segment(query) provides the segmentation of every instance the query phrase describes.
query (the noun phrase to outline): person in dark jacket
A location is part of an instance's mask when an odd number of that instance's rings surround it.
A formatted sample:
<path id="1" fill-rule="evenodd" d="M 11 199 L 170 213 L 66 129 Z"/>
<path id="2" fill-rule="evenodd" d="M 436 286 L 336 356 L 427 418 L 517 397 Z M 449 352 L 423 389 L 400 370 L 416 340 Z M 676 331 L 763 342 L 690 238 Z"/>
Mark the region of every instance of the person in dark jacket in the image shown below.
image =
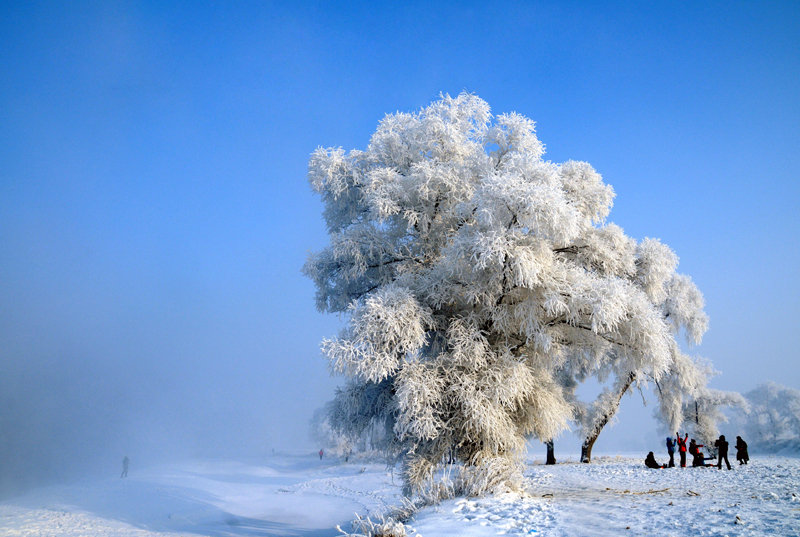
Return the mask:
<path id="1" fill-rule="evenodd" d="M 749 459 L 747 444 L 740 436 L 736 436 L 737 440 L 735 446 L 737 451 L 736 458 L 740 465 L 747 464 Z"/>
<path id="2" fill-rule="evenodd" d="M 645 460 L 645 465 L 649 468 L 658 469 L 665 468 L 665 466 L 660 464 L 654 459 L 654 454 L 651 450 L 648 454 Z"/>
<path id="3" fill-rule="evenodd" d="M 687 451 L 686 443 L 686 439 L 689 437 L 687 432 L 684 438 L 680 437 L 679 433 L 676 433 L 677 439 L 677 443 L 679 451 L 680 459 L 680 467 L 686 467 L 686 449 Z"/>
<path id="4" fill-rule="evenodd" d="M 701 450 L 702 447 L 705 447 L 701 444 L 697 444 L 695 440 L 691 439 L 688 450 L 693 457 L 692 462 L 692 467 L 706 467 L 705 458 Z"/>
<path id="5" fill-rule="evenodd" d="M 729 443 L 725 439 L 725 435 L 720 435 L 719 439 L 715 441 L 715 446 L 718 450 L 718 469 L 722 469 L 722 461 L 724 460 L 727 466 L 728 470 L 731 470 L 731 466 L 728 460 L 728 456 L 727 455 Z"/>
<path id="6" fill-rule="evenodd" d="M 675 466 L 674 458 L 675 448 L 675 440 L 671 437 L 666 437 L 666 445 L 669 456 L 669 461 L 667 466 L 671 468 Z"/>

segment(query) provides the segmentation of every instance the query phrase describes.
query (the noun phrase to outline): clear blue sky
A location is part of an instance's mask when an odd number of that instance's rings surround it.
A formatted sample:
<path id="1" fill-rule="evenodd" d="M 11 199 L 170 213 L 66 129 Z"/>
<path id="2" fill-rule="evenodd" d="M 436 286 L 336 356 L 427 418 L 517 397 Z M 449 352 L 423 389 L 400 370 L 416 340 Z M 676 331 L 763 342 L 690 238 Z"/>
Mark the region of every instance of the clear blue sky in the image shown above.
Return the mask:
<path id="1" fill-rule="evenodd" d="M 680 255 L 680 271 L 691 275 L 705 294 L 712 327 L 696 352 L 711 359 L 722 374 L 713 385 L 744 392 L 769 379 L 800 389 L 797 267 L 800 145 L 800 2 L 540 3 L 212 2 L 4 2 L 0 8 L 0 380 L 0 422 L 11 434 L 0 440 L 0 456 L 54 458 L 51 443 L 77 459 L 101 445 L 115 465 L 122 449 L 144 452 L 170 447 L 182 452 L 300 446 L 309 412 L 331 397 L 334 384 L 318 351 L 319 339 L 336 334 L 340 320 L 315 312 L 312 284 L 299 273 L 308 252 L 327 244 L 320 205 L 304 178 L 309 153 L 319 145 L 362 149 L 385 113 L 418 110 L 442 93 L 475 92 L 498 112 L 517 111 L 534 119 L 550 160 L 587 160 L 618 192 L 610 219 L 636 238 L 659 237 Z"/>

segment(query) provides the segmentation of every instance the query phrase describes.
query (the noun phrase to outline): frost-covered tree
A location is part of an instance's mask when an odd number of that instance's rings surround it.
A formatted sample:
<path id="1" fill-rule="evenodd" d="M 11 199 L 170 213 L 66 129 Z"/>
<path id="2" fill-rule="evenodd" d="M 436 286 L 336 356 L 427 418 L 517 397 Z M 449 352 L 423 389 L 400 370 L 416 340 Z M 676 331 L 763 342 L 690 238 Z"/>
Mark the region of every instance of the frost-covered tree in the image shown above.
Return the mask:
<path id="1" fill-rule="evenodd" d="M 640 389 L 651 384 L 655 385 L 658 404 L 654 413 L 656 418 L 670 434 L 680 428 L 691 430 L 693 435 L 710 445 L 717 436 L 719 423 L 728 421 L 723 408 L 746 408 L 747 403 L 739 393 L 712 389 L 707 386 L 709 381 L 716 373 L 707 360 L 690 357 L 681 351 L 676 341 L 671 341 L 671 357 L 670 368 L 659 378 L 654 377 L 644 370 L 630 371 L 624 368 L 613 370 L 611 384 L 605 388 L 591 405 L 572 400 L 576 410 L 576 420 L 583 437 L 581 448 L 581 462 L 590 462 L 592 448 L 604 426 L 613 420 L 623 397 L 632 388 Z M 683 330 L 688 344 L 699 344 L 708 322 L 703 309 L 703 299 L 696 287 L 684 276 L 676 275 L 666 287 L 667 297 L 662 306 L 663 318 L 672 320 L 672 330 L 676 336 Z M 568 385 L 573 391 L 577 383 L 573 381 Z M 681 307 L 683 311 L 676 311 L 675 306 Z"/>
<path id="2" fill-rule="evenodd" d="M 722 412 L 723 408 L 746 410 L 749 406 L 740 393 L 713 389 L 707 386 L 708 380 L 716 373 L 707 361 L 695 360 L 676 351 L 676 356 L 670 371 L 657 383 L 659 403 L 655 413 L 670 434 L 682 426 L 693 431 L 693 435 L 703 444 L 712 446 L 719 434 L 719 425 L 728 421 L 727 416 Z M 685 398 L 680 394 L 690 394 Z"/>
<path id="3" fill-rule="evenodd" d="M 796 453 L 800 451 L 800 391 L 772 382 L 767 382 L 744 395 L 750 407 L 734 422 L 743 428 L 742 434 L 748 443 L 751 450 L 766 452 L 788 451 Z"/>
<path id="4" fill-rule="evenodd" d="M 394 113 L 383 118 L 365 150 L 317 149 L 309 161 L 309 181 L 323 199 L 331 246 L 310 257 L 303 271 L 316 282 L 319 310 L 346 314 L 348 324 L 339 336 L 321 344 L 334 372 L 345 375 L 349 381 L 337 396 L 342 431 L 380 422 L 389 432 L 387 447 L 402 456 L 408 492 L 419 491 L 432 482 L 435 468 L 453 450 L 477 492 L 517 482 L 526 436 L 550 441 L 573 418 L 576 407 L 559 378 L 660 379 L 676 370 L 676 333 L 701 334 L 707 325 L 700 294 L 687 276 L 676 275 L 677 256 L 658 240 L 634 241 L 615 225 L 606 222 L 615 192 L 588 163 L 572 161 L 559 164 L 546 161 L 532 121 L 516 113 L 491 116 L 488 104 L 472 94 L 446 96 L 416 113 Z"/>
<path id="5" fill-rule="evenodd" d="M 347 457 L 351 453 L 355 451 L 365 451 L 369 448 L 366 445 L 364 436 L 352 436 L 344 433 L 340 430 L 331 425 L 331 418 L 330 403 L 318 409 L 314 412 L 310 421 L 310 437 L 316 444 L 330 454 Z"/>
<path id="6" fill-rule="evenodd" d="M 715 431 L 715 423 L 724 417 L 719 407 L 738 405 L 742 397 L 735 393 L 710 390 L 706 385 L 714 370 L 705 361 L 689 357 L 680 350 L 677 339 L 682 332 L 687 345 L 695 345 L 700 343 L 708 325 L 708 318 L 704 311 L 704 298 L 689 277 L 675 272 L 678 262 L 677 256 L 665 245 L 655 239 L 645 239 L 632 250 L 620 254 L 628 257 L 623 264 L 633 263 L 636 268 L 634 279 L 672 334 L 672 338 L 667 341 L 667 349 L 661 349 L 669 356 L 667 367 L 660 376 L 652 374 L 652 363 L 642 363 L 643 367 L 631 368 L 627 362 L 616 359 L 613 351 L 608 354 L 609 361 L 603 362 L 586 355 L 574 355 L 560 374 L 561 383 L 575 409 L 576 421 L 583 439 L 581 447 L 581 462 L 590 462 L 593 446 L 605 426 L 613 420 L 623 397 L 633 387 L 640 388 L 652 382 L 656 383 L 659 403 L 655 416 L 672 432 L 685 423 L 689 407 L 696 407 L 701 399 L 706 410 L 702 419 L 693 427 L 701 437 L 710 431 Z M 590 405 L 575 399 L 575 388 L 590 376 L 609 383 Z M 666 389 L 661 390 L 659 379 Z"/>
<path id="7" fill-rule="evenodd" d="M 391 424 L 385 421 L 391 419 L 392 413 L 388 410 L 392 402 L 389 396 L 390 392 L 380 383 L 351 383 L 345 388 L 337 389 L 335 398 L 320 409 L 315 412 L 312 418 L 311 429 L 312 436 L 336 454 L 345 456 L 354 451 L 364 452 L 391 451 L 393 435 L 388 434 L 392 429 Z"/>

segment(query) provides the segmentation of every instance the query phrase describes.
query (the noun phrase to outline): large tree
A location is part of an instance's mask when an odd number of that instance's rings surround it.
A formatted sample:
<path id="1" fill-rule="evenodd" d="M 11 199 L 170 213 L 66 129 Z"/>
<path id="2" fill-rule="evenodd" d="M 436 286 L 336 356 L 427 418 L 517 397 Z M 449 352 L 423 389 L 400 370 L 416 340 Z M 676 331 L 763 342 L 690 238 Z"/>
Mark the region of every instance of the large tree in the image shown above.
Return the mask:
<path id="1" fill-rule="evenodd" d="M 576 405 L 563 381 L 615 377 L 660 380 L 684 365 L 675 338 L 679 331 L 702 334 L 707 323 L 699 293 L 688 277 L 676 274 L 677 256 L 657 240 L 634 241 L 615 225 L 606 222 L 615 192 L 588 163 L 572 161 L 559 164 L 546 161 L 532 121 L 516 113 L 491 116 L 488 104 L 474 95 L 445 96 L 417 113 L 395 113 L 382 119 L 366 150 L 317 149 L 309 161 L 309 180 L 324 202 L 331 246 L 311 256 L 303 270 L 316 282 L 319 310 L 346 314 L 348 324 L 339 337 L 322 342 L 333 371 L 349 378 L 331 407 L 331 423 L 353 436 L 378 423 L 388 432 L 386 447 L 402 456 L 408 492 L 418 491 L 432 482 L 436 466 L 450 453 L 463 463 L 466 491 L 474 493 L 517 482 L 526 437 L 550 440 L 575 417 Z M 691 390 L 676 395 L 681 406 Z"/>

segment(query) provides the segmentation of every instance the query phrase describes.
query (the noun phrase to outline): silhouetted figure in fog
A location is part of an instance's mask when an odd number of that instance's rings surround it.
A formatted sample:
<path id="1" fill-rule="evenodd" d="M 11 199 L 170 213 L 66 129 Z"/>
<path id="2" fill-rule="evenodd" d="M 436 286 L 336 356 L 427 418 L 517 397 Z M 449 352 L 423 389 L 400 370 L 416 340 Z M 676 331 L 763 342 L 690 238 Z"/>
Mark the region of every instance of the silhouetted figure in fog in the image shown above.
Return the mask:
<path id="1" fill-rule="evenodd" d="M 651 450 L 648 454 L 645 460 L 645 464 L 648 468 L 657 469 L 665 468 L 665 466 L 660 464 L 654 459 L 654 454 Z"/>
<path id="2" fill-rule="evenodd" d="M 319 455 L 320 460 L 322 460 L 324 452 L 323 449 L 320 449 L 318 453 Z"/>
<path id="3" fill-rule="evenodd" d="M 749 460 L 749 457 L 747 444 L 740 436 L 736 436 L 737 440 L 735 446 L 737 451 L 736 458 L 740 465 L 747 464 Z"/>
<path id="4" fill-rule="evenodd" d="M 120 477 L 123 478 L 128 477 L 129 459 L 127 455 L 124 457 L 122 461 L 122 472 Z"/>
<path id="5" fill-rule="evenodd" d="M 727 470 L 731 470 L 731 466 L 728 460 L 728 456 L 727 455 L 729 443 L 725 439 L 725 435 L 720 435 L 719 439 L 715 441 L 715 446 L 718 450 L 718 469 L 722 469 L 722 461 L 724 460 L 727 466 Z"/>

